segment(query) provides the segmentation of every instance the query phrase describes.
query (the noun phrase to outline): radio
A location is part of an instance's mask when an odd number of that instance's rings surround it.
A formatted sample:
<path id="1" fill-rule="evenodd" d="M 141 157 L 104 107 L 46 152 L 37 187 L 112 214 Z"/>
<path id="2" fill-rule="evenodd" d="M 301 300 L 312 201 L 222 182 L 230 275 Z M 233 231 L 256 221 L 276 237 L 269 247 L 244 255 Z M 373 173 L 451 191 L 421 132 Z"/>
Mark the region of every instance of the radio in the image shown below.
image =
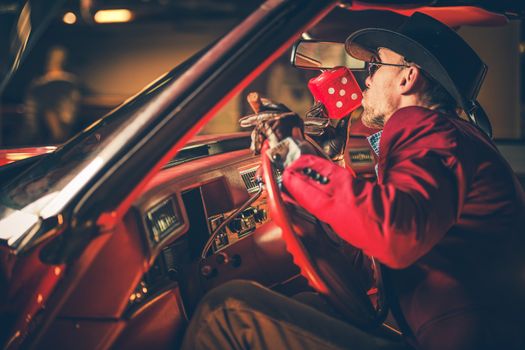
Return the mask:
<path id="1" fill-rule="evenodd" d="M 261 205 L 256 207 L 248 207 L 234 218 L 219 232 L 215 238 L 213 249 L 217 251 L 235 242 L 246 235 L 254 231 L 258 224 L 264 223 L 267 219 L 267 212 Z M 209 218 L 210 231 L 212 232 L 219 227 L 224 220 L 226 214 L 221 214 Z"/>

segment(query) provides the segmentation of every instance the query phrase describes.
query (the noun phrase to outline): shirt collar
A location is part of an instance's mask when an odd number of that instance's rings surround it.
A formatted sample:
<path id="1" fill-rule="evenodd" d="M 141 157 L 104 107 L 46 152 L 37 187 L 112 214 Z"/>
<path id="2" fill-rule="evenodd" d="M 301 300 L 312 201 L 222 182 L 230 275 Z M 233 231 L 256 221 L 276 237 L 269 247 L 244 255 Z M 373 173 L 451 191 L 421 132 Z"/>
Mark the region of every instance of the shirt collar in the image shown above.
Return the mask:
<path id="1" fill-rule="evenodd" d="M 367 139 L 372 149 L 377 156 L 379 156 L 380 150 L 380 141 L 383 130 L 380 131 L 375 133 L 367 137 Z"/>

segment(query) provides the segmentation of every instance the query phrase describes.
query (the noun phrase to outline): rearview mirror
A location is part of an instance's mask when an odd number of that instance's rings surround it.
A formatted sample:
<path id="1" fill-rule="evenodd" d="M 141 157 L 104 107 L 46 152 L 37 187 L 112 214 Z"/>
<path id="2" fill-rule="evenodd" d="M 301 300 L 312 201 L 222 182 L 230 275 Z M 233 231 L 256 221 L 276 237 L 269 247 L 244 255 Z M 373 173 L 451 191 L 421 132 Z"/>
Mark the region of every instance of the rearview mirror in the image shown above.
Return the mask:
<path id="1" fill-rule="evenodd" d="M 345 66 L 352 70 L 363 70 L 365 67 L 365 62 L 356 59 L 347 54 L 344 43 L 323 41 L 301 40 L 294 45 L 291 57 L 291 62 L 293 66 L 305 69 L 331 69 L 337 67 Z"/>

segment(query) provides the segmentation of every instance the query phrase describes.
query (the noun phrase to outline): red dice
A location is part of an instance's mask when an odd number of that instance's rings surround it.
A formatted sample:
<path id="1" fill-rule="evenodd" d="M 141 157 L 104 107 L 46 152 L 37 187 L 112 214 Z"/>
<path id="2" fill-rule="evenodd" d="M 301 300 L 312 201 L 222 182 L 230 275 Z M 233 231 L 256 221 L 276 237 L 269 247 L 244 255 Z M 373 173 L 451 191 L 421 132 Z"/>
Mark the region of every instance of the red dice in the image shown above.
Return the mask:
<path id="1" fill-rule="evenodd" d="M 354 110 L 358 108 L 361 104 L 362 98 L 362 92 L 354 76 L 348 68 L 344 67 L 341 67 L 325 71 L 317 77 L 310 80 L 308 86 L 316 102 L 321 102 L 325 107 L 329 117 L 333 119 L 340 119 L 348 115 Z"/>

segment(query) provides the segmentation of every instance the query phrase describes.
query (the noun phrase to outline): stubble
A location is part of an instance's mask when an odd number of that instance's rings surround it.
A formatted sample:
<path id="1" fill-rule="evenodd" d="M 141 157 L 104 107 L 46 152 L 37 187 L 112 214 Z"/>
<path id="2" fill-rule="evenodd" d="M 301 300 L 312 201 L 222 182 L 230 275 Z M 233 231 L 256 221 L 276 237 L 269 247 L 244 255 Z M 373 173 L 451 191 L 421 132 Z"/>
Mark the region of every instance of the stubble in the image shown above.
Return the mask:
<path id="1" fill-rule="evenodd" d="M 376 129 L 383 129 L 384 125 L 385 116 L 373 104 L 368 103 L 368 99 L 364 96 L 362 104 L 363 108 L 363 112 L 361 118 L 364 125 L 369 128 Z"/>

